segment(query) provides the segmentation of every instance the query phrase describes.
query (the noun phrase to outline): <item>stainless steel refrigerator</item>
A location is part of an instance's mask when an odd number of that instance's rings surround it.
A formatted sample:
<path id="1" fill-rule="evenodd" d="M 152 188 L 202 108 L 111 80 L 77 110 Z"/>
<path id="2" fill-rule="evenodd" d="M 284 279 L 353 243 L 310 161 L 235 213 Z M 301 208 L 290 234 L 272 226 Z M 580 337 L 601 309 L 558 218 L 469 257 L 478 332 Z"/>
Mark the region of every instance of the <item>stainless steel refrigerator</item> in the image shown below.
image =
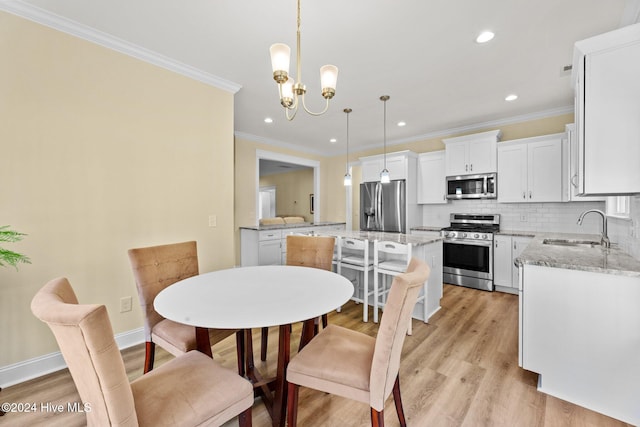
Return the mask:
<path id="1" fill-rule="evenodd" d="M 383 184 L 379 182 L 368 182 L 360 184 L 360 229 L 364 231 L 378 231 L 406 233 L 406 185 L 405 180 L 394 180 L 389 183 Z"/>

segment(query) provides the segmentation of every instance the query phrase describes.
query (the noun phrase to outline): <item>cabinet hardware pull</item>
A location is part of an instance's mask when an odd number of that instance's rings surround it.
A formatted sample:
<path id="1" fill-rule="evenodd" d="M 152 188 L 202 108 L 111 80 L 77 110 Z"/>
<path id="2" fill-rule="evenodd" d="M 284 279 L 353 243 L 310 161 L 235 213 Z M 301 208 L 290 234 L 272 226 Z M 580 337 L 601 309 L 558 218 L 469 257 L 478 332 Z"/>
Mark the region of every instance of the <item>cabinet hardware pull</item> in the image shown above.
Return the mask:
<path id="1" fill-rule="evenodd" d="M 531 200 L 532 196 L 532 191 L 529 191 L 529 197 Z"/>
<path id="2" fill-rule="evenodd" d="M 470 164 L 470 171 L 473 171 L 473 166 L 474 165 Z"/>
<path id="3" fill-rule="evenodd" d="M 465 171 L 468 171 L 468 164 L 465 164 Z"/>
<path id="4" fill-rule="evenodd" d="M 526 199 L 526 192 L 523 191 L 522 195 L 523 193 L 523 199 Z"/>

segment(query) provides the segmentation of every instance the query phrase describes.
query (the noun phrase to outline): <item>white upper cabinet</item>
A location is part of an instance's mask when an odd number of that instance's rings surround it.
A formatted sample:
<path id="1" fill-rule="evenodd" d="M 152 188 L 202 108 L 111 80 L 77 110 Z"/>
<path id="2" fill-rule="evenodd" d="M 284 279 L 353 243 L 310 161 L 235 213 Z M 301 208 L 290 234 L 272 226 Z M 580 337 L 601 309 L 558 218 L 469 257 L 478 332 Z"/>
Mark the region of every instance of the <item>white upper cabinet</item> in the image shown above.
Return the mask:
<path id="1" fill-rule="evenodd" d="M 634 24 L 575 43 L 573 66 L 573 81 L 576 90 L 575 111 L 577 146 L 577 193 L 587 195 L 607 195 L 640 193 L 640 169 L 638 165 L 640 152 L 640 24 Z"/>
<path id="2" fill-rule="evenodd" d="M 417 186 L 418 192 L 417 199 L 417 203 L 422 204 L 447 204 L 446 191 L 445 154 L 445 150 L 422 153 L 418 155 L 418 182 Z"/>
<path id="3" fill-rule="evenodd" d="M 605 196 L 584 196 L 579 193 L 579 185 L 578 164 L 579 160 L 578 149 L 578 142 L 574 124 L 569 124 L 565 126 L 566 132 L 566 140 L 563 144 L 563 155 L 566 159 L 565 168 L 566 173 L 563 178 L 566 190 L 564 197 L 567 201 L 605 201 Z"/>
<path id="4" fill-rule="evenodd" d="M 515 202 L 558 202 L 563 201 L 563 167 L 562 142 L 565 134 L 561 133 L 506 142 L 498 144 L 498 202 L 506 203 Z"/>
<path id="5" fill-rule="evenodd" d="M 389 172 L 391 180 L 409 179 L 409 165 L 410 159 L 415 159 L 416 154 L 408 151 L 389 153 L 386 156 L 386 167 Z M 371 182 L 380 181 L 380 172 L 384 169 L 385 165 L 384 155 L 378 155 L 360 158 L 362 170 L 362 182 Z"/>
<path id="6" fill-rule="evenodd" d="M 492 131 L 452 138 L 442 139 L 446 147 L 445 154 L 445 176 L 478 174 L 485 173 L 492 173 L 497 171 L 497 164 L 496 145 L 501 136 L 501 130 Z"/>

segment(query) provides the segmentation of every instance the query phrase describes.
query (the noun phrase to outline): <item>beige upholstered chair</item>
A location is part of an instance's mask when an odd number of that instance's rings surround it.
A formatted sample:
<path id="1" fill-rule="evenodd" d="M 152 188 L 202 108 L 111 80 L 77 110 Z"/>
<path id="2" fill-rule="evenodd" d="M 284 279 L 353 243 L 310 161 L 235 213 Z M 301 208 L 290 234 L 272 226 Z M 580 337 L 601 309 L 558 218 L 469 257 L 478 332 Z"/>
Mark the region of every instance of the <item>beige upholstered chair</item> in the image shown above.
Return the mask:
<path id="1" fill-rule="evenodd" d="M 288 427 L 296 427 L 298 387 L 303 386 L 370 404 L 372 426 L 384 426 L 383 410 L 386 399 L 392 392 L 401 426 L 406 426 L 401 399 L 398 373 L 402 348 L 406 334 L 409 320 L 422 285 L 428 278 L 431 269 L 423 261 L 413 258 L 410 263 L 407 272 L 394 278 L 376 338 L 335 325 L 330 325 L 322 331 L 293 358 L 288 365 L 287 374 L 289 403 L 288 408 Z"/>
<path id="2" fill-rule="evenodd" d="M 116 344 L 105 305 L 79 305 L 74 291 L 66 278 L 57 278 L 48 283 L 32 298 L 31 309 L 36 317 L 48 324 L 54 334 L 83 402 L 91 406 L 91 411 L 86 411 L 88 426 L 131 426 L 144 425 L 219 426 L 238 415 L 240 426 L 251 427 L 251 407 L 254 401 L 252 385 L 234 372 L 224 368 L 207 356 L 197 351 L 191 351 L 168 362 L 153 371 L 129 383 L 122 357 Z"/>
<path id="3" fill-rule="evenodd" d="M 286 265 L 293 266 L 303 266 L 322 269 L 332 271 L 335 241 L 335 237 L 321 236 L 287 235 L 287 246 Z M 268 332 L 268 328 L 262 328 L 261 355 L 263 362 L 266 358 Z M 322 317 L 323 328 L 326 327 L 328 322 L 326 313 Z"/>
<path id="4" fill-rule="evenodd" d="M 156 343 L 174 356 L 196 349 L 196 339 L 194 327 L 172 321 L 164 318 L 154 310 L 153 302 L 158 293 L 167 287 L 183 279 L 194 276 L 199 274 L 197 249 L 197 245 L 195 241 L 133 249 L 128 251 L 138 291 L 139 300 L 144 314 L 144 329 L 146 344 L 146 351 L 144 367 L 144 373 L 149 372 L 153 367 Z M 238 370 L 239 374 L 244 374 L 243 363 L 244 342 L 241 331 L 209 329 L 209 333 L 212 346 L 236 332 L 238 359 Z"/>
<path id="5" fill-rule="evenodd" d="M 289 235 L 287 238 L 287 248 L 286 265 L 295 266 L 304 266 L 332 271 L 335 243 L 335 238 L 326 236 L 313 236 Z M 327 316 L 325 313 L 322 317 L 323 327 L 327 327 Z"/>

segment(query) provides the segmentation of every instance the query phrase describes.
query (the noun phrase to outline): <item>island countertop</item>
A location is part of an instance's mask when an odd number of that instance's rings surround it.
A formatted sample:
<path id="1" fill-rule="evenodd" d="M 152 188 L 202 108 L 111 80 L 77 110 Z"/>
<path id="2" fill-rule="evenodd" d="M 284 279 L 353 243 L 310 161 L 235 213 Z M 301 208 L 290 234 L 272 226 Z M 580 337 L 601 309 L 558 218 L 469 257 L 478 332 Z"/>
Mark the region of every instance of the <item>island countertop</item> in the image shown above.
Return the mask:
<path id="1" fill-rule="evenodd" d="M 307 222 L 284 224 L 267 225 L 253 226 L 242 226 L 238 229 L 245 229 L 258 231 L 265 230 L 293 229 L 297 228 L 314 227 L 322 226 L 343 225 L 346 223 L 342 222 L 336 222 L 327 221 L 323 222 L 314 222 L 316 223 Z"/>
<path id="2" fill-rule="evenodd" d="M 600 242 L 600 235 L 586 234 L 551 233 L 537 233 L 531 242 L 516 260 L 516 265 L 533 265 L 585 271 L 634 277 L 640 277 L 640 261 L 634 258 L 614 244 L 608 249 L 601 247 L 597 245 L 593 247 L 585 246 L 564 246 L 544 243 L 545 239 L 592 241 Z"/>
<path id="3" fill-rule="evenodd" d="M 370 241 L 378 240 L 379 241 L 389 241 L 401 244 L 407 244 L 409 243 L 415 246 L 425 245 L 444 240 L 441 236 L 425 236 L 399 233 L 379 232 L 369 231 L 347 230 L 337 231 L 336 229 L 331 231 L 324 231 L 314 234 L 334 236 L 335 237 L 359 239 L 367 239 Z"/>

